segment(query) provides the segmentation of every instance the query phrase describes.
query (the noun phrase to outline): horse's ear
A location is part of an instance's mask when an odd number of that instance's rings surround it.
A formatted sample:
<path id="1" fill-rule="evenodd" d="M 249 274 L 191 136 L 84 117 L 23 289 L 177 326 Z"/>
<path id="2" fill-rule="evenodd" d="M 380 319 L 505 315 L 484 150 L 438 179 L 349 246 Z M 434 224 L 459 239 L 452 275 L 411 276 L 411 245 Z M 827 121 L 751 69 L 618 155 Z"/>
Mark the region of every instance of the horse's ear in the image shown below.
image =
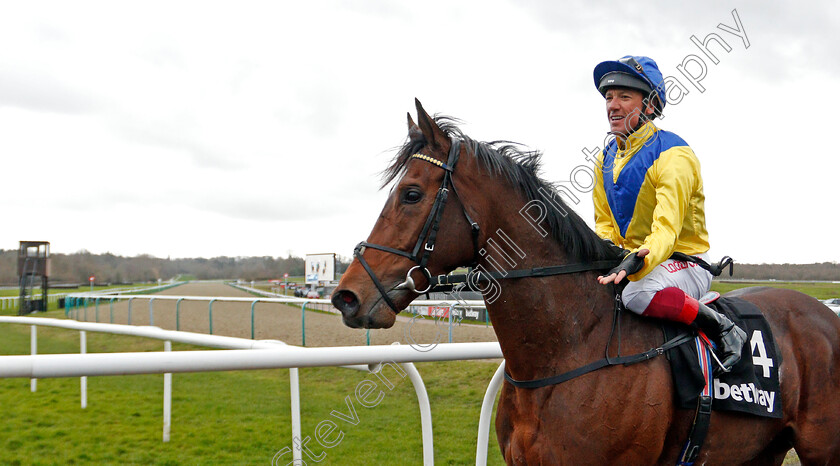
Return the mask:
<path id="1" fill-rule="evenodd" d="M 432 117 L 427 114 L 419 100 L 415 99 L 416 108 L 418 117 L 419 129 L 425 137 L 428 145 L 436 149 L 442 149 L 445 153 L 449 148 L 449 139 L 445 133 L 441 130 Z"/>
<path id="2" fill-rule="evenodd" d="M 415 123 L 412 118 L 410 113 L 407 111 L 407 116 L 408 132 L 409 140 L 413 141 L 417 141 L 423 139 L 423 135 L 419 127 Z"/>

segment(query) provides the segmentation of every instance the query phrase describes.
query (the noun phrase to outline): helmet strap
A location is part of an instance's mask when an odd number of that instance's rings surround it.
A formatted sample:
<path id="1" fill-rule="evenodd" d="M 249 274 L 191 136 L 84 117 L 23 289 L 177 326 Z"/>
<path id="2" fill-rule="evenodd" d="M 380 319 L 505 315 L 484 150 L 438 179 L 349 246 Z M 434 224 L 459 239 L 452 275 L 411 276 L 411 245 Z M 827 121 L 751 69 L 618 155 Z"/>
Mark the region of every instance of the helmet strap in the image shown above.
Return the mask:
<path id="1" fill-rule="evenodd" d="M 645 124 L 649 121 L 649 117 L 645 114 L 642 112 L 640 112 L 638 120 L 636 125 L 633 129 L 631 133 L 631 134 L 636 132 L 637 131 Z"/>

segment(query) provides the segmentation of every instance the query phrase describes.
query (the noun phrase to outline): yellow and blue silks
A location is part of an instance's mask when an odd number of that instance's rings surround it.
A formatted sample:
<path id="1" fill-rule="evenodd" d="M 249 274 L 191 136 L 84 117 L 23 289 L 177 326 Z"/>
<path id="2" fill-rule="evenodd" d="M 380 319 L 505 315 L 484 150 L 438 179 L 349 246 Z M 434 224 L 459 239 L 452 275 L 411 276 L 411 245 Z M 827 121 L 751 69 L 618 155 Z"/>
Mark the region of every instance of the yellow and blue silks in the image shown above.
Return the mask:
<path id="1" fill-rule="evenodd" d="M 632 281 L 640 280 L 675 251 L 691 255 L 708 252 L 709 244 L 705 221 L 703 185 L 699 161 L 687 143 L 674 133 L 658 129 L 653 123 L 647 122 L 620 144 L 615 139 L 602 151 L 595 169 L 596 177 L 593 195 L 597 235 L 634 252 L 647 248 L 651 251 L 645 258 L 645 267 L 628 278 Z"/>

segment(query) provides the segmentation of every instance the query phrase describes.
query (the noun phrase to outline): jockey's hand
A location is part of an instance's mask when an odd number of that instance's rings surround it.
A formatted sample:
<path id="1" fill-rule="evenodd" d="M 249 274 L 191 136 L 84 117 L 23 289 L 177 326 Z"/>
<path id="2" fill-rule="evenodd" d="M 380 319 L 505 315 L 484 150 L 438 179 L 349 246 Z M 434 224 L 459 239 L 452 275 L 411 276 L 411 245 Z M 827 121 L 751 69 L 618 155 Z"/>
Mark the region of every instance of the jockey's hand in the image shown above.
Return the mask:
<path id="1" fill-rule="evenodd" d="M 641 249 L 635 254 L 628 254 L 617 267 L 610 270 L 607 275 L 598 277 L 599 283 L 606 285 L 611 283 L 618 284 L 626 277 L 637 272 L 643 268 L 644 264 L 643 258 L 651 252 L 647 249 Z"/>

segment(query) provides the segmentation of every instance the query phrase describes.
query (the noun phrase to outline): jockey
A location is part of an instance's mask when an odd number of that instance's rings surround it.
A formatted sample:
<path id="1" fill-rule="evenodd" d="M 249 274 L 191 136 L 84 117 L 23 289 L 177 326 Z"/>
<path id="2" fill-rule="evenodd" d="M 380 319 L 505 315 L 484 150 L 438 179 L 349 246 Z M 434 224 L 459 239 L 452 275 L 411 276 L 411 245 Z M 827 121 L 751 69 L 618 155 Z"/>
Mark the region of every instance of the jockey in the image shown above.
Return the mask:
<path id="1" fill-rule="evenodd" d="M 666 102 L 663 78 L 655 62 L 644 56 L 627 56 L 619 60 L 602 62 L 594 68 L 594 83 L 605 99 L 610 132 L 615 137 L 598 157 L 593 198 L 595 210 L 596 233 L 602 238 L 625 249 L 622 263 L 597 280 L 602 284 L 619 284 L 626 277 L 629 281 L 622 291 L 622 300 L 626 308 L 640 315 L 665 319 L 696 326 L 718 343 L 722 371 L 726 372 L 739 361 L 746 334 L 728 318 L 697 301 L 711 287 L 712 275 L 694 262 L 682 262 L 670 258 L 674 251 L 695 256 L 707 262 L 709 245 L 705 219 L 703 186 L 698 159 L 686 142 L 674 133 L 658 129 L 652 121 L 662 112 Z"/>

